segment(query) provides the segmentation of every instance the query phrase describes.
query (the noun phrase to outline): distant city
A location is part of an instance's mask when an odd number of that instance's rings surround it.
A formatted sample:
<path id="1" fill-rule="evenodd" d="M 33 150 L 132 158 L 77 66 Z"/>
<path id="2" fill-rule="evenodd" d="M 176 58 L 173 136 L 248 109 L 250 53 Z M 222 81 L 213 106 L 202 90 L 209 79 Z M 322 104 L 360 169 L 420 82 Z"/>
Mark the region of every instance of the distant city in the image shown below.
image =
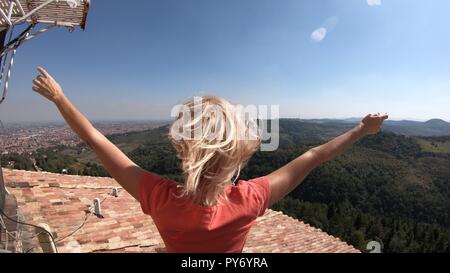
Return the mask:
<path id="1" fill-rule="evenodd" d="M 61 145 L 69 147 L 74 147 L 81 143 L 81 139 L 63 122 L 44 122 L 40 123 L 5 123 L 0 130 L 0 145 L 1 149 L 0 154 L 5 155 L 13 153 L 22 154 L 31 153 L 39 149 L 53 147 Z M 120 134 L 131 132 L 142 131 L 152 129 L 167 124 L 169 121 L 99 121 L 94 123 L 94 126 L 105 135 Z"/>

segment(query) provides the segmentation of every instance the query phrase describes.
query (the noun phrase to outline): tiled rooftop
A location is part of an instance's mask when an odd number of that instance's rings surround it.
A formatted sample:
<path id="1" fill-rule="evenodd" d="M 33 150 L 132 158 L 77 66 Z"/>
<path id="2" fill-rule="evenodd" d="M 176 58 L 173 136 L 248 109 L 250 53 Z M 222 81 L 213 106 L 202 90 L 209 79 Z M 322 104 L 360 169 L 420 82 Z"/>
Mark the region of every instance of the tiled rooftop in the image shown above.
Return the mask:
<path id="1" fill-rule="evenodd" d="M 151 218 L 142 213 L 139 203 L 123 190 L 119 190 L 119 198 L 111 195 L 113 189 L 119 187 L 113 179 L 62 175 L 42 172 L 30 172 L 4 169 L 5 182 L 8 189 L 17 199 L 17 203 L 26 222 L 34 224 L 46 223 L 53 229 L 59 252 L 165 252 L 164 244 Z M 258 219 L 256 224 L 249 234 L 244 252 L 351 252 L 355 253 L 360 252 L 342 241 L 304 223 L 269 209 L 264 216 Z M 89 208 L 96 197 L 102 201 L 102 218 L 89 213 Z M 37 240 L 28 234 L 28 242 L 24 242 L 24 251 L 38 245 Z M 41 248 L 37 247 L 30 250 L 34 252 L 39 252 Z"/>

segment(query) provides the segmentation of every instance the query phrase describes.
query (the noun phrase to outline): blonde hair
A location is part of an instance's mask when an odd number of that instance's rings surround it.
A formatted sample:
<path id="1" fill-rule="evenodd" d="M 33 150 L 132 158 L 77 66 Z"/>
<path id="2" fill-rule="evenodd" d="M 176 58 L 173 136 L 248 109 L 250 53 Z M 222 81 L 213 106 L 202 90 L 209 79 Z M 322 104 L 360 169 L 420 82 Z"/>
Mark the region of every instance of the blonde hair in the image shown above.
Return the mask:
<path id="1" fill-rule="evenodd" d="M 211 206 L 215 205 L 224 192 L 226 187 L 233 184 L 238 177 L 242 168 L 261 145 L 261 141 L 258 127 L 255 121 L 246 118 L 238 105 L 234 105 L 222 98 L 211 96 L 193 97 L 182 105 L 175 121 L 170 130 L 169 135 L 173 146 L 177 152 L 177 156 L 182 162 L 182 169 L 185 178 L 182 195 L 189 197 L 196 205 Z"/>

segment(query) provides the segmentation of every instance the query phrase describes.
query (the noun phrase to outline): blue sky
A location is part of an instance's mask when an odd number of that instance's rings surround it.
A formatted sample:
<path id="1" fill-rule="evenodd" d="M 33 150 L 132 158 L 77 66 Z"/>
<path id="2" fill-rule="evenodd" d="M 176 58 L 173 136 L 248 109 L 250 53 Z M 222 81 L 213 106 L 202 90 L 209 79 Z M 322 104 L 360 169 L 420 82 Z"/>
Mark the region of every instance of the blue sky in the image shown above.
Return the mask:
<path id="1" fill-rule="evenodd" d="M 53 31 L 23 46 L 18 52 L 8 100 L 0 108 L 0 118 L 4 121 L 60 120 L 54 107 L 31 91 L 31 80 L 36 76 L 35 67 L 42 64 L 60 82 L 69 98 L 91 119 L 160 119 L 169 117 L 172 106 L 194 95 L 213 94 L 244 104 L 279 105 L 282 117 L 307 118 L 337 118 L 362 116 L 370 112 L 389 112 L 393 119 L 418 119 L 442 118 L 450 121 L 450 15 L 450 1 L 368 0 L 345 0 L 132 0 L 128 1 L 108 0 L 93 0 L 86 32 L 69 33 L 64 29 Z"/>

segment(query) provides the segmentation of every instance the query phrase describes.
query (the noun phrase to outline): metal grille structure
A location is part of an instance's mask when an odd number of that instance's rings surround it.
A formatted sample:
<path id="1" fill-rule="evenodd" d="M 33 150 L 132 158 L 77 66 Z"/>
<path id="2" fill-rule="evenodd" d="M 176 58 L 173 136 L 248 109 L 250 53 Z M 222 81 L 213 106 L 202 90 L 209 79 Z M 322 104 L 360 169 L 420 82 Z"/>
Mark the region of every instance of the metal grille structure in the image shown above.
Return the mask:
<path id="1" fill-rule="evenodd" d="M 53 24 L 58 26 L 73 27 L 79 26 L 84 30 L 90 5 L 90 0 L 0 0 L 0 30 L 14 26 L 26 22 L 34 24 L 38 23 Z"/>

